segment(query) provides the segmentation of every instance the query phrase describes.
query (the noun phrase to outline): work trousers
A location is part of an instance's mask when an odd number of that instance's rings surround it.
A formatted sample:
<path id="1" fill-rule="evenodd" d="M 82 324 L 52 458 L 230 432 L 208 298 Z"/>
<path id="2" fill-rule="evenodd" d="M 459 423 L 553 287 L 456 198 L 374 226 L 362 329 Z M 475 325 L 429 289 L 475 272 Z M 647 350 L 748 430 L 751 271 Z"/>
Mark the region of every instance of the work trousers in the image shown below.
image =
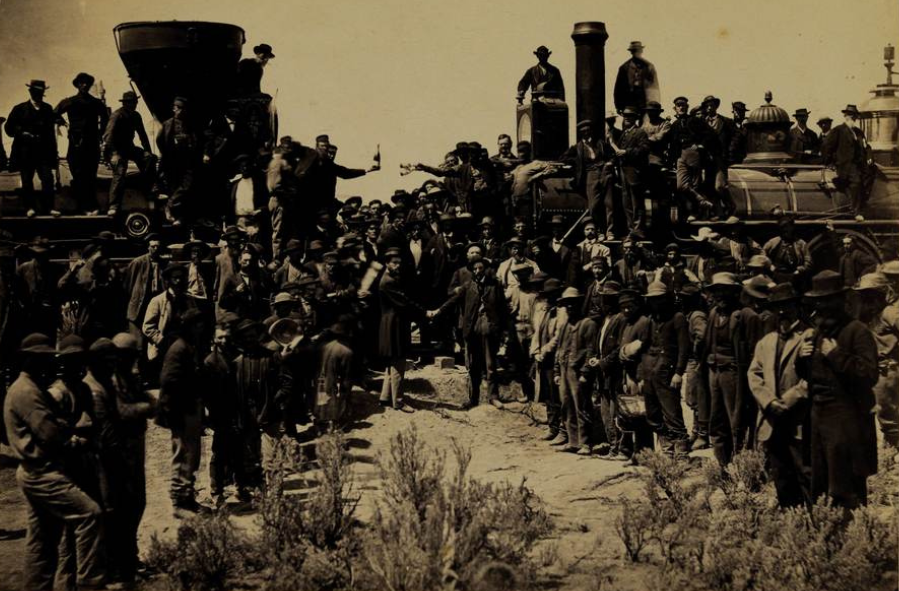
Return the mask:
<path id="1" fill-rule="evenodd" d="M 709 393 L 710 401 L 709 438 L 714 450 L 715 456 L 721 466 L 729 464 L 734 454 L 742 449 L 744 444 L 742 422 L 742 402 L 739 398 L 738 385 L 739 376 L 736 364 L 709 366 Z"/>
<path id="2" fill-rule="evenodd" d="M 767 461 L 768 474 L 774 482 L 779 505 L 783 508 L 796 507 L 811 503 L 810 488 L 810 469 L 803 460 L 802 441 L 794 436 L 791 429 L 783 429 L 779 430 L 775 428 L 769 439 L 762 443 L 762 447 L 765 453 Z"/>
<path id="3" fill-rule="evenodd" d="M 499 340 L 497 336 L 490 334 L 486 335 L 470 334 L 465 343 L 465 361 L 469 374 L 469 405 L 478 406 L 480 399 L 480 388 L 482 380 L 486 378 L 488 385 L 488 396 L 490 401 L 499 399 L 499 385 L 496 360 L 499 348 Z"/>
<path id="4" fill-rule="evenodd" d="M 577 370 L 569 367 L 562 367 L 559 386 L 562 421 L 568 436 L 569 445 L 577 447 L 589 445 L 590 434 L 593 410 L 591 396 L 591 386 L 589 381 L 580 382 Z"/>
<path id="5" fill-rule="evenodd" d="M 708 439 L 710 403 L 707 385 L 702 378 L 698 361 L 689 359 L 683 378 L 682 394 L 689 408 L 693 410 L 693 432 L 698 438 Z"/>
<path id="6" fill-rule="evenodd" d="M 169 199 L 166 207 L 169 213 L 174 219 L 179 220 L 192 217 L 199 213 L 191 202 L 195 179 L 195 172 L 190 168 L 171 167 L 164 171 L 165 186 L 169 192 Z"/>
<path id="7" fill-rule="evenodd" d="M 396 360 L 390 360 L 386 368 L 380 397 L 380 401 L 385 403 L 390 402 L 395 408 L 403 403 L 403 384 L 406 362 L 405 358 Z"/>
<path id="8" fill-rule="evenodd" d="M 527 352 L 530 346 L 530 340 L 531 336 L 521 331 L 513 331 L 510 335 L 506 353 L 509 360 L 514 368 L 516 377 L 521 385 L 522 394 L 530 400 L 534 400 L 534 382 L 530 377 L 530 362 Z"/>
<path id="9" fill-rule="evenodd" d="M 76 582 L 80 585 L 100 586 L 105 578 L 102 544 L 102 510 L 98 504 L 61 472 L 53 470 L 28 470 L 20 464 L 16 474 L 17 482 L 27 501 L 27 534 L 24 554 L 23 589 L 30 591 L 52 591 L 59 558 L 60 543 L 65 528 L 70 525 L 74 531 L 75 546 Z"/>
<path id="10" fill-rule="evenodd" d="M 602 227 L 604 233 L 613 232 L 614 222 L 614 203 L 612 187 L 612 183 L 607 180 L 607 176 L 601 168 L 597 167 L 586 170 L 585 189 L 588 208 L 594 221 Z"/>
<path id="11" fill-rule="evenodd" d="M 93 210 L 97 208 L 96 192 L 97 188 L 97 176 L 100 156 L 99 143 L 94 139 L 75 139 L 70 137 L 67 155 L 67 161 L 72 178 L 71 185 L 73 195 L 77 202 L 80 211 L 85 212 Z"/>
<path id="12" fill-rule="evenodd" d="M 685 198 L 685 203 L 691 205 L 692 210 L 703 214 L 709 212 L 710 202 L 699 192 L 702 184 L 702 158 L 698 149 L 693 147 L 683 149 L 676 163 L 676 191 Z"/>
<path id="13" fill-rule="evenodd" d="M 557 435 L 560 431 L 561 417 L 561 401 L 559 395 L 559 388 L 554 382 L 554 371 L 552 365 L 552 358 L 537 364 L 537 379 L 539 383 L 540 400 L 545 401 L 546 406 L 547 422 L 550 432 Z"/>
<path id="14" fill-rule="evenodd" d="M 144 151 L 134 145 L 121 152 L 114 152 L 110 160 L 112 167 L 112 178 L 110 186 L 108 207 L 121 208 L 125 191 L 125 178 L 127 173 L 129 161 L 134 161 L 145 178 L 154 178 L 157 158 L 154 154 Z"/>
<path id="15" fill-rule="evenodd" d="M 622 170 L 623 174 L 622 183 L 622 203 L 627 226 L 627 231 L 638 228 L 642 228 L 645 223 L 645 215 L 644 186 L 640 181 L 643 172 L 631 167 L 624 167 Z"/>
<path id="16" fill-rule="evenodd" d="M 617 397 L 615 393 L 600 390 L 598 397 L 599 408 L 605 434 L 606 441 L 610 444 L 612 453 L 619 451 L 621 441 L 621 433 L 617 425 L 618 411 Z"/>
<path id="17" fill-rule="evenodd" d="M 688 437 L 683 417 L 680 393 L 677 389 L 671 387 L 670 383 L 674 373 L 671 361 L 663 356 L 654 356 L 648 353 L 644 358 L 643 363 L 646 370 L 646 376 L 644 380 L 643 393 L 646 409 L 647 422 L 660 439 L 672 445 L 679 441 L 686 441 Z"/>
<path id="18" fill-rule="evenodd" d="M 197 472 L 200 466 L 201 453 L 202 419 L 202 411 L 198 400 L 182 410 L 176 420 L 170 423 L 173 455 L 170 489 L 170 496 L 175 506 L 195 500 L 196 493 L 194 488 Z"/>
<path id="19" fill-rule="evenodd" d="M 53 172 L 53 166 L 49 163 L 33 162 L 21 163 L 20 172 L 23 200 L 27 209 L 32 209 L 41 215 L 48 214 L 50 210 L 54 208 L 54 198 L 55 182 Z M 34 177 L 36 173 L 41 183 L 41 191 L 37 193 L 34 187 Z"/>
<path id="20" fill-rule="evenodd" d="M 877 418 L 886 443 L 894 447 L 899 447 L 899 368 L 892 368 L 881 374 L 877 383 L 874 388 L 874 392 L 878 407 Z"/>
<path id="21" fill-rule="evenodd" d="M 858 413 L 852 404 L 842 404 L 837 402 L 821 403 L 812 403 L 811 420 L 811 491 L 813 500 L 825 494 L 830 497 L 834 505 L 851 510 L 867 503 L 867 474 L 858 474 L 853 457 L 857 452 L 858 438 L 850 430 L 861 427 L 846 424 L 856 419 Z"/>

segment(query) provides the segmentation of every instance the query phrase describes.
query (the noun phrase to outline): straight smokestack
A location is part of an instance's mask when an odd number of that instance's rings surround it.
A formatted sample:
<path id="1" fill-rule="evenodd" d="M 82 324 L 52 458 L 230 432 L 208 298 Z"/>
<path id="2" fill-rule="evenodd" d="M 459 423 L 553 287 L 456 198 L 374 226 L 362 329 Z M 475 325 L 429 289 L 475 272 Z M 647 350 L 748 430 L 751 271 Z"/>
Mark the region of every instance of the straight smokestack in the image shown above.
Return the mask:
<path id="1" fill-rule="evenodd" d="M 608 36 L 604 22 L 581 22 L 575 24 L 571 36 L 574 42 L 576 51 L 576 123 L 586 119 L 593 122 L 594 137 L 603 136 L 605 113 L 605 76 L 604 49 Z"/>

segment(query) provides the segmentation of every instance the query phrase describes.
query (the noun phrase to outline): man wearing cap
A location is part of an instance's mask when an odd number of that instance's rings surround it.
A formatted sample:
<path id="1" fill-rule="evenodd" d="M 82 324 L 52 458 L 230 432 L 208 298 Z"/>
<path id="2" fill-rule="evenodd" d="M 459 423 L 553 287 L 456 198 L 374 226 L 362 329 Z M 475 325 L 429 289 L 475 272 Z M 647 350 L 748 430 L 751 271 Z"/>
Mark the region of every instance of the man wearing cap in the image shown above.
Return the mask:
<path id="1" fill-rule="evenodd" d="M 178 224 L 187 216 L 192 215 L 190 200 L 196 174 L 202 155 L 199 134 L 194 130 L 187 113 L 188 101 L 182 97 L 174 97 L 172 108 L 173 116 L 163 123 L 156 139 L 157 148 L 160 156 L 159 167 L 160 191 L 170 196 L 166 205 L 167 217 Z"/>
<path id="2" fill-rule="evenodd" d="M 822 153 L 824 164 L 835 169 L 837 173 L 836 186 L 845 194 L 850 209 L 857 221 L 864 221 L 862 213 L 867 199 L 866 181 L 871 160 L 870 149 L 863 131 L 858 125 L 859 111 L 855 105 L 849 105 L 843 110 L 844 122 L 833 128 L 827 136 L 827 141 L 822 148 Z"/>
<path id="3" fill-rule="evenodd" d="M 238 64 L 237 71 L 237 81 L 236 85 L 237 95 L 241 97 L 252 97 L 261 94 L 261 83 L 264 68 L 270 60 L 275 58 L 271 46 L 265 43 L 261 43 L 253 48 L 254 57 L 241 59 Z"/>
<path id="4" fill-rule="evenodd" d="M 53 172 L 58 166 L 58 158 L 55 128 L 57 118 L 51 106 L 43 100 L 45 92 L 49 88 L 43 80 L 32 80 L 28 85 L 30 99 L 13 107 L 6 120 L 4 128 L 7 134 L 13 138 L 9 166 L 11 171 L 19 170 L 28 218 L 38 213 L 60 215 L 54 205 L 54 179 Z M 33 179 L 36 172 L 41 182 L 41 193 L 39 197 L 35 195 Z"/>
<path id="5" fill-rule="evenodd" d="M 161 258 L 162 243 L 159 234 L 151 233 L 145 239 L 147 247 L 147 252 L 131 260 L 123 273 L 123 283 L 128 299 L 126 315 L 129 325 L 129 331 L 143 347 L 143 337 L 142 328 L 147 308 L 150 300 L 162 292 L 165 288 L 163 277 L 165 263 Z"/>
<path id="6" fill-rule="evenodd" d="M 166 285 L 165 291 L 153 297 L 149 302 L 142 327 L 142 331 L 148 342 L 147 357 L 149 361 L 160 360 L 164 357 L 166 350 L 171 343 L 180 325 L 182 317 L 190 311 L 198 309 L 197 301 L 187 293 L 187 269 L 183 264 L 175 263 L 168 265 L 163 272 L 163 278 Z"/>
<path id="7" fill-rule="evenodd" d="M 713 205 L 706 195 L 701 192 L 703 170 L 718 152 L 717 137 L 702 117 L 691 115 L 689 111 L 689 103 L 686 97 L 681 96 L 674 100 L 676 119 L 672 124 L 668 156 L 669 167 L 676 168 L 677 179 L 676 186 L 678 192 L 692 207 L 691 217 L 702 219 L 711 218 Z"/>
<path id="8" fill-rule="evenodd" d="M 717 194 L 724 207 L 724 216 L 730 216 L 735 209 L 727 189 L 727 169 L 731 159 L 728 151 L 735 135 L 735 128 L 734 121 L 718 113 L 720 105 L 720 99 L 710 95 L 705 98 L 702 104 L 705 121 L 718 140 L 712 145 L 707 147 L 710 157 L 706 165 L 706 176 L 707 192 Z"/>
<path id="9" fill-rule="evenodd" d="M 77 573 L 77 585 L 81 588 L 103 588 L 106 574 L 101 542 L 102 509 L 66 471 L 66 457 L 87 450 L 87 440 L 75 431 L 76 422 L 48 389 L 53 379 L 53 362 L 55 350 L 47 336 L 35 332 L 24 339 L 19 349 L 22 360 L 21 372 L 9 389 L 4 405 L 4 422 L 12 451 L 19 461 L 16 479 L 27 503 L 27 536 L 24 556 L 23 589 L 49 591 L 53 590 L 62 534 L 69 528 L 74 537 L 74 566 Z"/>
<path id="10" fill-rule="evenodd" d="M 644 46 L 640 41 L 632 41 L 628 47 L 632 57 L 621 65 L 618 70 L 613 92 L 615 108 L 621 113 L 628 105 L 642 110 L 648 101 L 660 101 L 660 94 L 658 77 L 654 65 L 643 58 Z"/>
<path id="11" fill-rule="evenodd" d="M 846 310 L 846 288 L 839 273 L 825 269 L 812 278 L 811 289 L 804 295 L 814 306 L 813 328 L 804 333 L 799 348 L 798 375 L 807 382 L 811 408 L 811 489 L 813 500 L 826 494 L 835 505 L 849 511 L 867 503 L 867 477 L 877 472 L 877 447 L 874 411 L 876 404 L 873 388 L 879 379 L 877 345 L 872 333 L 863 323 L 850 317 Z"/>
<path id="12" fill-rule="evenodd" d="M 82 212 L 93 212 L 97 209 L 96 196 L 97 173 L 100 157 L 100 138 L 107 125 L 109 113 L 103 101 L 93 96 L 89 92 L 94 83 L 94 76 L 81 72 L 73 79 L 72 84 L 77 90 L 77 94 L 62 100 L 55 109 L 58 124 L 68 127 L 68 148 L 66 157 L 72 177 L 72 190 Z M 62 118 L 68 115 L 68 124 Z"/>
<path id="13" fill-rule="evenodd" d="M 877 344 L 879 377 L 874 389 L 875 398 L 877 402 L 877 418 L 885 442 L 894 448 L 899 448 L 899 307 L 886 275 L 879 272 L 864 274 L 855 289 L 860 301 L 860 309 L 858 319 L 869 327 Z"/>
<path id="14" fill-rule="evenodd" d="M 578 142 L 567 150 L 559 159 L 574 166 L 574 186 L 587 200 L 587 206 L 593 220 L 601 226 L 603 235 L 609 232 L 614 221 L 614 204 L 611 190 L 612 168 L 609 162 L 613 154 L 611 146 L 604 140 L 596 138 L 593 121 L 584 120 L 577 123 Z"/>
<path id="15" fill-rule="evenodd" d="M 538 63 L 527 70 L 522 77 L 518 84 L 516 99 L 518 104 L 522 104 L 526 92 L 530 89 L 532 94 L 532 100 L 538 100 L 543 97 L 565 100 L 565 89 L 561 73 L 556 67 L 549 63 L 548 59 L 552 52 L 545 46 L 540 45 L 533 53 L 538 58 Z"/>
<path id="16" fill-rule="evenodd" d="M 667 192 L 666 182 L 662 170 L 667 165 L 668 159 L 667 153 L 670 145 L 671 123 L 670 118 L 663 118 L 661 114 L 664 110 L 658 101 L 648 101 L 644 109 L 644 117 L 642 128 L 646 134 L 649 147 L 648 162 L 643 175 L 644 183 L 649 192 L 652 199 L 661 199 Z"/>
<path id="17" fill-rule="evenodd" d="M 582 316 L 583 295 L 577 288 L 569 287 L 563 291 L 557 303 L 566 310 L 567 322 L 560 327 L 555 359 L 555 375 L 554 380 L 559 387 L 561 405 L 562 425 L 567 434 L 568 442 L 560 451 L 575 452 L 579 455 L 589 456 L 592 452 L 591 430 L 593 421 L 592 388 L 589 378 L 590 372 L 588 360 L 594 356 L 597 326 L 593 319 Z"/>
<path id="18" fill-rule="evenodd" d="M 141 115 L 136 111 L 139 98 L 134 91 L 126 91 L 120 100 L 123 106 L 113 112 L 109 119 L 102 139 L 103 157 L 111 166 L 113 175 L 109 191 L 108 215 L 115 215 L 121 206 L 125 190 L 125 179 L 129 161 L 135 162 L 145 179 L 155 179 L 157 158 L 152 152 L 150 141 L 145 129 Z M 140 149 L 134 145 L 135 134 L 140 142 Z"/>
<path id="19" fill-rule="evenodd" d="M 776 317 L 777 329 L 763 337 L 755 347 L 748 373 L 748 385 L 760 411 L 757 430 L 758 441 L 766 456 L 771 476 L 774 482 L 779 505 L 784 508 L 807 505 L 812 502 L 810 494 L 810 470 L 803 458 L 803 446 L 808 444 L 808 398 L 807 383 L 797 375 L 797 359 L 803 333 L 807 327 L 800 318 L 799 299 L 791 283 L 783 283 L 772 288 L 766 306 Z"/>
<path id="20" fill-rule="evenodd" d="M 796 236 L 795 227 L 795 218 L 787 212 L 778 219 L 778 225 L 779 235 L 772 238 L 764 244 L 762 249 L 764 253 L 771 261 L 774 268 L 774 280 L 779 283 L 791 281 L 799 287 L 803 286 L 808 274 L 812 267 L 812 260 L 810 250 L 805 240 Z"/>
<path id="21" fill-rule="evenodd" d="M 844 280 L 844 285 L 851 287 L 855 286 L 860 278 L 864 275 L 875 271 L 878 261 L 863 249 L 858 247 L 853 236 L 849 234 L 844 234 L 841 240 L 842 252 L 839 261 L 838 269 Z"/>
<path id="22" fill-rule="evenodd" d="M 820 143 L 818 135 L 808 127 L 808 120 L 810 113 L 806 108 L 799 108 L 793 114 L 796 124 L 790 130 L 790 143 L 789 152 L 797 163 L 806 164 L 813 163 L 816 159 L 820 150 Z"/>

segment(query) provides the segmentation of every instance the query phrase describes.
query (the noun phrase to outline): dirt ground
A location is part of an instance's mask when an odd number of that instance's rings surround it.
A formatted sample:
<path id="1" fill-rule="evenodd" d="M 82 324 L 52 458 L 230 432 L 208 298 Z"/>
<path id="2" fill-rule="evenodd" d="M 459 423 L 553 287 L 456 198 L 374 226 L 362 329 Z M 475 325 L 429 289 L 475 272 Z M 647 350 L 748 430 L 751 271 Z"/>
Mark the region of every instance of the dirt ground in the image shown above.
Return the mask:
<path id="1" fill-rule="evenodd" d="M 639 572 L 621 560 L 623 548 L 614 531 L 619 495 L 635 496 L 641 488 L 635 468 L 618 462 L 560 452 L 538 438 L 545 432 L 533 419 L 543 416 L 542 406 L 530 409 L 520 404 L 509 404 L 504 411 L 485 404 L 466 413 L 422 398 L 411 401 L 417 412 L 409 414 L 378 406 L 376 394 L 358 390 L 354 395 L 354 420 L 346 434 L 356 473 L 356 490 L 362 494 L 358 514 L 364 521 L 372 509 L 379 487 L 376 462 L 378 455 L 388 447 L 390 438 L 398 431 L 415 424 L 422 439 L 435 448 L 449 451 L 453 438 L 472 448 L 471 475 L 486 481 L 519 483 L 522 479 L 541 496 L 557 527 L 551 539 L 541 542 L 539 551 L 548 558 L 557 557 L 544 573 L 547 588 L 564 590 L 601 589 L 605 578 L 614 576 L 616 589 L 623 591 L 651 588 L 652 567 L 641 565 Z M 177 526 L 168 496 L 170 448 L 168 432 L 152 425 L 148 433 L 147 458 L 148 502 L 140 532 L 142 552 L 146 550 L 153 533 L 163 537 L 174 536 Z M 21 558 L 24 546 L 25 503 L 15 484 L 14 469 L 6 464 L 0 470 L 0 528 L 20 533 L 18 539 L 0 541 L 0 590 L 18 589 L 21 581 Z M 209 502 L 208 458 L 211 436 L 206 436 L 198 486 L 201 501 Z M 255 528 L 253 513 L 233 517 L 240 527 Z"/>

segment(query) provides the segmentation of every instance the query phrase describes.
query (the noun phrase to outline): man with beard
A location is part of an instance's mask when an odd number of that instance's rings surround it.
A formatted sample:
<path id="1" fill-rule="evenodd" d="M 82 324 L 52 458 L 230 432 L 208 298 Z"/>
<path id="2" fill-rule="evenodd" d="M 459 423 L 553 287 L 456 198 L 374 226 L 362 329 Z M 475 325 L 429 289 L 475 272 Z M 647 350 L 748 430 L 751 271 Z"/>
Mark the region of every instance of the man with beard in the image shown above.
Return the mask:
<path id="1" fill-rule="evenodd" d="M 583 223 L 584 239 L 574 248 L 573 264 L 576 268 L 577 286 L 582 288 L 591 278 L 591 273 L 593 262 L 596 257 L 601 257 L 606 259 L 609 264 L 611 263 L 611 250 L 600 241 L 605 238 L 598 236 L 595 223 L 591 218 L 587 217 Z"/>
<path id="2" fill-rule="evenodd" d="M 38 214 L 59 216 L 60 212 L 54 208 L 54 178 L 53 171 L 58 165 L 58 159 L 55 128 L 56 117 L 52 107 L 43 100 L 48 87 L 43 80 L 32 80 L 27 86 L 29 90 L 29 100 L 14 106 L 10 112 L 4 127 L 7 134 L 13 138 L 10 161 L 10 170 L 19 170 L 28 218 Z M 35 172 L 41 181 L 41 191 L 39 196 L 35 196 L 34 183 Z"/>
<path id="3" fill-rule="evenodd" d="M 147 358 L 152 363 L 157 363 L 152 367 L 158 367 L 159 360 L 164 358 L 168 346 L 172 343 L 185 315 L 198 309 L 195 299 L 186 293 L 187 285 L 187 269 L 183 264 L 173 263 L 168 266 L 163 273 L 163 278 L 166 283 L 166 290 L 150 300 L 142 327 L 142 331 L 148 342 Z M 154 374 L 152 369 L 149 374 Z"/>
<path id="4" fill-rule="evenodd" d="M 741 346 L 739 341 L 741 318 L 739 299 L 742 287 L 732 273 L 723 272 L 714 274 L 711 282 L 706 288 L 712 305 L 702 351 L 698 357 L 707 364 L 708 372 L 710 405 L 709 436 L 716 458 L 723 469 L 731 460 L 734 455 L 745 447 L 745 432 L 744 401 L 742 397 L 741 378 L 738 369 L 738 356 Z"/>
<path id="5" fill-rule="evenodd" d="M 839 273 L 827 270 L 813 276 L 811 290 L 804 295 L 815 307 L 814 328 L 803 332 L 797 369 L 799 376 L 806 380 L 811 401 L 811 438 L 812 498 L 816 499 L 825 493 L 835 505 L 849 511 L 867 503 L 867 477 L 877 472 L 877 450 L 874 411 L 876 403 L 872 389 L 878 380 L 878 353 L 874 336 L 863 323 L 852 319 L 846 311 L 846 288 Z"/>
<path id="6" fill-rule="evenodd" d="M 611 460 L 622 460 L 627 459 L 621 453 L 621 434 L 618 428 L 618 407 L 617 398 L 622 386 L 621 363 L 619 356 L 619 347 L 622 328 L 626 320 L 619 307 L 620 285 L 610 280 L 604 284 L 600 296 L 600 312 L 594 348 L 594 356 L 588 360 L 595 386 L 606 441 L 598 446 L 597 453 Z"/>
<path id="7" fill-rule="evenodd" d="M 820 151 L 820 141 L 818 136 L 815 132 L 808 128 L 808 120 L 810 113 L 806 108 L 799 108 L 792 114 L 797 124 L 789 130 L 790 138 L 790 144 L 789 151 L 796 163 L 805 164 L 809 164 L 815 162 Z"/>
<path id="8" fill-rule="evenodd" d="M 641 396 L 638 385 L 644 378 L 642 363 L 643 354 L 648 347 L 651 337 L 649 316 L 644 315 L 642 297 L 637 293 L 629 289 L 619 296 L 619 307 L 624 318 L 619 339 L 618 358 L 620 364 L 622 380 L 621 394 L 634 398 Z M 620 404 L 617 423 L 622 433 L 619 445 L 619 453 L 633 461 L 637 453 L 643 449 L 653 448 L 652 432 L 648 427 L 645 416 L 626 415 Z"/>
<path id="9" fill-rule="evenodd" d="M 164 122 L 156 139 L 156 143 L 160 156 L 159 167 L 160 191 L 169 196 L 166 206 L 166 217 L 176 225 L 180 225 L 184 217 L 192 217 L 195 212 L 190 209 L 192 205 L 190 201 L 201 156 L 200 136 L 194 130 L 186 112 L 187 100 L 182 97 L 175 97 L 172 108 L 173 116 Z"/>
<path id="10" fill-rule="evenodd" d="M 658 437 L 661 450 L 672 457 L 684 457 L 691 451 L 682 412 L 680 392 L 690 350 L 690 337 L 686 320 L 682 312 L 675 310 L 673 292 L 663 283 L 657 281 L 649 284 L 646 296 L 651 311 L 650 320 L 651 339 L 641 362 L 644 376 L 641 389 L 646 403 L 647 421 Z"/>
<path id="11" fill-rule="evenodd" d="M 666 259 L 663 265 L 655 271 L 655 281 L 663 283 L 674 292 L 679 292 L 686 284 L 696 284 L 700 283 L 699 278 L 691 271 L 687 268 L 686 261 L 681 253 L 680 246 L 676 243 L 670 243 L 665 248 Z"/>
<path id="12" fill-rule="evenodd" d="M 691 212 L 688 221 L 699 219 L 710 219 L 714 206 L 701 191 L 703 166 L 709 155 L 704 152 L 713 147 L 717 138 L 704 120 L 689 113 L 689 100 L 682 96 L 674 100 L 676 120 L 672 123 L 668 156 L 669 164 L 672 168 L 676 167 L 677 179 L 676 188 L 684 204 L 690 206 Z"/>
<path id="13" fill-rule="evenodd" d="M 811 504 L 809 468 L 803 459 L 803 437 L 808 437 L 808 384 L 797 375 L 797 361 L 803 333 L 806 328 L 799 316 L 800 299 L 791 284 L 783 283 L 772 288 L 766 306 L 777 317 L 777 329 L 760 340 L 754 350 L 753 359 L 748 372 L 749 387 L 760 411 L 757 433 L 759 443 L 765 453 L 776 491 L 779 505 L 785 508 Z"/>
<path id="14" fill-rule="evenodd" d="M 799 288 L 804 285 L 808 273 L 812 267 L 811 253 L 805 240 L 796 236 L 795 229 L 795 219 L 792 214 L 785 213 L 778 220 L 779 235 L 772 238 L 763 245 L 763 253 L 770 258 L 774 267 L 774 280 L 779 283 L 789 281 Z"/>
<path id="15" fill-rule="evenodd" d="M 524 244 L 519 238 L 513 238 L 507 241 L 505 245 L 511 256 L 500 264 L 497 270 L 496 276 L 504 290 L 504 295 L 506 299 L 510 299 L 513 293 L 513 289 L 518 286 L 518 280 L 515 273 L 512 272 L 512 268 L 517 265 L 526 265 L 532 268 L 534 273 L 542 271 L 535 261 L 525 256 L 525 251 Z"/>
<path id="16" fill-rule="evenodd" d="M 97 172 L 100 158 L 100 138 L 107 125 L 109 115 L 105 104 L 89 92 L 94 83 L 94 76 L 81 72 L 73 79 L 72 84 L 78 91 L 76 95 L 62 100 L 54 110 L 60 125 L 68 126 L 68 149 L 66 158 L 72 177 L 72 190 L 80 210 L 91 215 L 98 213 L 97 209 L 96 194 Z M 68 125 L 62 119 L 63 115 L 68 115 Z"/>
<path id="17" fill-rule="evenodd" d="M 611 272 L 609 266 L 608 260 L 602 256 L 597 256 L 593 258 L 590 266 L 593 277 L 586 290 L 582 314 L 597 321 L 602 317 L 602 295 L 605 285 L 612 280 Z"/>
<path id="18" fill-rule="evenodd" d="M 379 400 L 381 404 L 405 412 L 413 412 L 405 402 L 403 392 L 403 383 L 406 366 L 406 355 L 411 344 L 410 324 L 416 311 L 421 311 L 418 305 L 410 300 L 402 288 L 402 279 L 401 275 L 402 257 L 399 249 L 391 248 L 385 254 L 385 272 L 381 278 L 378 291 L 381 309 L 381 318 L 379 332 L 379 354 L 387 364 Z"/>
<path id="19" fill-rule="evenodd" d="M 642 233 L 645 225 L 644 179 L 650 148 L 650 143 L 646 132 L 639 124 L 641 111 L 629 105 L 622 112 L 623 125 L 620 139 L 610 142 L 617 161 L 622 193 L 622 207 L 628 232 Z"/>
<path id="20" fill-rule="evenodd" d="M 488 383 L 489 401 L 494 407 L 503 408 L 499 396 L 499 385 L 496 362 L 501 340 L 509 328 L 508 308 L 502 287 L 493 276 L 488 274 L 486 262 L 483 258 L 475 257 L 467 264 L 473 278 L 462 289 L 462 334 L 465 345 L 465 358 L 470 380 L 469 398 L 466 407 L 470 408 L 479 405 L 481 380 L 485 377 Z"/>
<path id="21" fill-rule="evenodd" d="M 858 248 L 852 235 L 846 234 L 841 238 L 842 252 L 839 262 L 839 271 L 844 280 L 844 285 L 851 287 L 855 286 L 860 278 L 865 275 L 873 272 L 877 266 L 877 260 L 862 249 Z"/>
<path id="22" fill-rule="evenodd" d="M 220 238 L 226 242 L 214 259 L 215 273 L 213 287 L 214 297 L 217 305 L 215 313 L 219 313 L 220 301 L 225 285 L 231 277 L 237 274 L 239 270 L 239 257 L 245 241 L 245 234 L 236 226 L 232 225 L 226 227 Z"/>
<path id="23" fill-rule="evenodd" d="M 236 313 L 241 319 L 250 319 L 261 322 L 270 315 L 269 301 L 271 290 L 268 278 L 259 265 L 259 257 L 258 250 L 251 245 L 247 245 L 241 252 L 238 260 L 239 264 L 239 270 L 237 274 L 230 277 L 224 283 L 219 304 L 222 309 Z"/>
<path id="24" fill-rule="evenodd" d="M 648 266 L 642 257 L 640 249 L 633 239 L 627 238 L 622 243 L 622 258 L 616 262 L 613 268 L 613 277 L 624 287 L 628 287 L 637 286 L 641 292 L 648 283 L 646 276 Z"/>
<path id="25" fill-rule="evenodd" d="M 726 218 L 732 215 L 736 208 L 727 188 L 727 170 L 730 158 L 728 152 L 735 133 L 734 123 L 731 119 L 719 114 L 720 99 L 713 96 L 707 96 L 702 103 L 704 119 L 716 140 L 706 147 L 708 156 L 705 166 L 705 175 L 706 193 L 715 195 L 720 202 L 722 215 Z"/>
<path id="26" fill-rule="evenodd" d="M 890 298 L 896 298 L 884 273 L 870 273 L 862 276 L 855 290 L 860 300 L 859 320 L 867 325 L 872 332 L 878 349 L 878 361 L 879 377 L 874 389 L 877 406 L 877 419 L 886 444 L 899 449 L 899 414 L 896 400 L 899 395 L 899 330 L 899 307 L 894 299 L 890 303 Z"/>
<path id="27" fill-rule="evenodd" d="M 554 357 L 560 328 L 566 320 L 564 308 L 557 307 L 557 300 L 563 288 L 561 282 L 554 278 L 547 278 L 540 287 L 535 284 L 538 293 L 531 316 L 533 331 L 529 353 L 536 365 L 536 398 L 546 402 L 548 432 L 541 438 L 546 441 L 565 440 L 561 443 L 567 443 L 567 435 L 565 430 L 561 428 L 561 405 L 558 388 L 554 381 Z"/>
<path id="28" fill-rule="evenodd" d="M 161 252 L 162 246 L 159 234 L 149 233 L 145 239 L 147 246 L 147 252 L 130 261 L 123 275 L 123 283 L 128 299 L 127 312 L 128 330 L 143 346 L 143 337 L 142 328 L 149 302 L 165 289 L 163 278 L 165 263 L 161 258 Z"/>
<path id="29" fill-rule="evenodd" d="M 870 164 L 870 149 L 863 131 L 858 127 L 859 111 L 855 105 L 848 105 L 842 112 L 844 116 L 844 123 L 836 126 L 827 135 L 827 140 L 822 149 L 824 165 L 835 168 L 837 175 L 836 183 L 847 199 L 850 210 L 858 222 L 865 221 L 862 212 L 867 200 L 866 187 L 866 178 Z"/>
<path id="30" fill-rule="evenodd" d="M 560 160 L 574 166 L 574 178 L 573 185 L 586 199 L 591 218 L 602 226 L 607 240 L 614 240 L 614 203 L 611 189 L 612 171 L 609 162 L 613 154 L 612 149 L 602 138 L 597 138 L 593 121 L 585 120 L 577 123 L 578 142 L 561 156 Z"/>
<path id="31" fill-rule="evenodd" d="M 567 322 L 560 327 L 558 346 L 555 357 L 555 381 L 559 386 L 562 420 L 569 442 L 560 451 L 574 452 L 579 455 L 588 456 L 592 454 L 591 430 L 593 421 L 592 390 L 588 376 L 590 371 L 587 362 L 594 354 L 597 326 L 591 318 L 582 316 L 583 296 L 577 288 L 569 287 L 564 290 L 557 303 L 566 309 Z"/>

